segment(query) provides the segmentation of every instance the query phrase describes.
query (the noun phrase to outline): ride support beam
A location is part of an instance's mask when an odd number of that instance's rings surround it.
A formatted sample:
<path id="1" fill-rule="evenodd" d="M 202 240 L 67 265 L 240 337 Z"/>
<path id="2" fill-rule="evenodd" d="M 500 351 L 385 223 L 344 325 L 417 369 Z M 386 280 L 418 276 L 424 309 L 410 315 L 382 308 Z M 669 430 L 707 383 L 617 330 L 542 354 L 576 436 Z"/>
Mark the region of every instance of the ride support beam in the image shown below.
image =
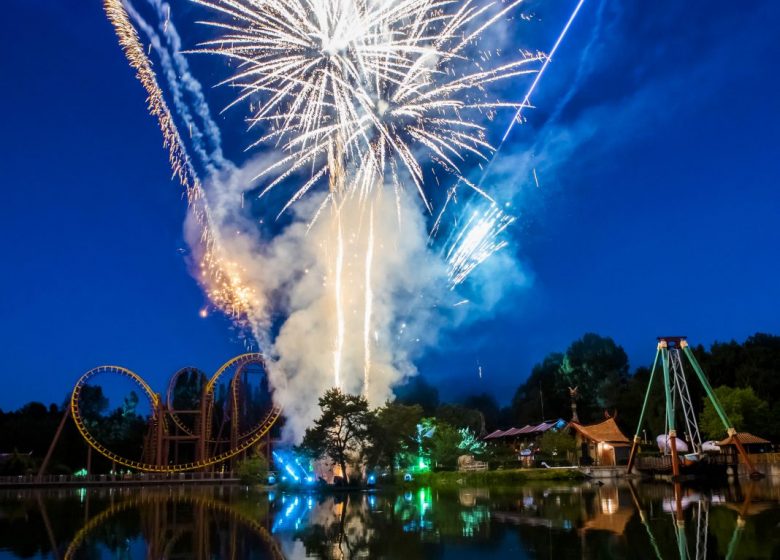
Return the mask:
<path id="1" fill-rule="evenodd" d="M 199 438 L 197 445 L 196 457 L 196 461 L 201 461 L 205 459 L 207 455 L 206 446 L 210 431 L 207 425 L 209 420 L 208 415 L 208 409 L 209 403 L 207 402 L 209 396 L 208 385 L 204 385 L 201 395 L 200 404 L 200 413 L 198 425 L 199 429 L 197 434 Z"/>
<path id="2" fill-rule="evenodd" d="M 155 420 L 156 439 L 155 443 L 156 447 L 155 454 L 155 464 L 159 466 L 165 465 L 166 463 L 163 450 L 165 442 L 165 421 L 163 415 L 162 401 L 158 397 L 158 403 L 155 412 L 156 419 Z"/>
<path id="3" fill-rule="evenodd" d="M 642 427 L 647 406 L 651 392 L 659 358 L 661 351 L 661 344 L 659 343 L 657 348 L 657 352 L 653 364 L 651 371 L 647 389 L 645 395 L 643 404 L 634 437 L 627 465 L 627 474 L 631 474 L 639 443 L 641 439 L 639 435 Z"/>
<path id="4" fill-rule="evenodd" d="M 66 409 L 56 431 L 39 470 L 37 477 L 40 480 L 45 472 L 61 435 L 64 428 L 65 424 L 71 413 L 70 406 L 66 406 Z"/>
<path id="5" fill-rule="evenodd" d="M 688 360 L 695 372 L 706 393 L 708 398 L 715 409 L 729 436 L 733 439 L 734 443 L 748 470 L 751 478 L 762 478 L 764 475 L 756 469 L 749 457 L 740 440 L 737 432 L 721 405 L 701 367 L 695 357 L 686 341 L 682 341 L 680 345 Z"/>
<path id="6" fill-rule="evenodd" d="M 670 449 L 672 466 L 672 474 L 675 481 L 679 476 L 679 462 L 676 444 L 675 413 L 673 408 L 670 381 L 670 360 L 668 346 L 666 341 L 662 340 L 659 344 L 661 347 L 663 374 L 668 431 L 667 438 L 667 443 Z"/>

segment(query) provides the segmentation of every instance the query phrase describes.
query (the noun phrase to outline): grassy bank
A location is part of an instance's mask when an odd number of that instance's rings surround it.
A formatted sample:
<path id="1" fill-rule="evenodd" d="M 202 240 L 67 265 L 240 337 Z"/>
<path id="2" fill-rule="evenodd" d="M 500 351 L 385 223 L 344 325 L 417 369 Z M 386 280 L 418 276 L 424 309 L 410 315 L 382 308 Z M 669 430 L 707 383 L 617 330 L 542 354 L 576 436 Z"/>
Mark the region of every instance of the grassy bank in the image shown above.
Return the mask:
<path id="1" fill-rule="evenodd" d="M 452 471 L 430 472 L 414 475 L 412 482 L 403 482 L 403 474 L 397 475 L 397 486 L 428 486 L 440 488 L 455 487 L 467 485 L 483 486 L 513 486 L 527 482 L 540 481 L 574 481 L 586 478 L 577 468 L 566 469 L 515 469 L 475 472 L 456 472 Z"/>

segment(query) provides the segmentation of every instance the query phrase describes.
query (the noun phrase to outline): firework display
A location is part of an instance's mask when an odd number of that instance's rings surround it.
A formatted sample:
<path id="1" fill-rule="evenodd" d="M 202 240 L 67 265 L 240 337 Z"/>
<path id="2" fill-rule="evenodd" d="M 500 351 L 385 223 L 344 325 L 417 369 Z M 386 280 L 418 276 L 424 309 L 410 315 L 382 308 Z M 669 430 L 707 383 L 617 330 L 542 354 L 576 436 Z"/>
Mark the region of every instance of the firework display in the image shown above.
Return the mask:
<path id="1" fill-rule="evenodd" d="M 189 0 L 205 17 L 196 19 L 204 40 L 182 41 L 170 20 L 171 6 L 158 0 L 145 0 L 164 22 L 155 30 L 128 0 L 104 0 L 128 58 L 149 94 L 151 113 L 158 117 L 175 171 L 186 187 L 200 231 L 197 273 L 212 303 L 248 328 L 264 349 L 282 358 L 271 363 L 280 373 L 271 377 L 276 388 L 337 386 L 351 392 L 362 392 L 373 402 L 382 402 L 410 370 L 409 352 L 390 348 L 419 343 L 423 327 L 409 328 L 409 318 L 424 321 L 418 306 L 456 306 L 465 302 L 426 301 L 424 277 L 453 291 L 480 265 L 508 243 L 500 236 L 515 220 L 482 184 L 495 152 L 489 128 L 502 109 L 513 119 L 501 142 L 507 138 L 550 59 L 539 51 L 504 50 L 489 36 L 513 26 L 522 1 L 432 0 Z M 282 200 L 272 214 L 278 219 L 314 202 L 317 209 L 305 212 L 307 237 L 294 239 L 301 256 L 310 256 L 309 264 L 290 255 L 281 264 L 297 276 L 282 287 L 282 300 L 305 300 L 306 304 L 293 304 L 277 336 L 270 333 L 272 302 L 280 292 L 257 269 L 268 265 L 268 253 L 278 253 L 264 241 L 245 243 L 246 228 L 235 226 L 238 205 L 242 206 L 249 186 L 242 186 L 238 197 L 224 188 L 209 190 L 208 183 L 219 183 L 226 174 L 247 183 L 260 201 Z M 227 100 L 219 108 L 223 115 L 239 113 L 245 117 L 244 148 L 269 157 L 250 175 L 222 156 L 219 128 L 185 58 L 222 61 L 210 84 Z M 456 205 L 460 185 L 473 192 L 439 249 L 426 249 L 437 234 L 445 209 Z M 173 106 L 189 133 L 181 135 L 148 56 L 153 47 L 158 54 Z M 305 365 L 285 352 L 284 335 L 321 341 L 295 350 L 319 356 Z M 416 263 L 426 267 L 417 284 L 397 272 Z M 420 236 L 418 212 L 437 217 L 432 229 Z M 201 179 L 187 153 L 188 141 L 208 174 Z M 135 28 L 142 29 L 150 41 L 147 51 Z M 185 105 L 187 96 L 198 98 L 195 110 Z M 530 87 L 514 87 L 525 76 Z M 304 279 L 310 273 L 321 280 L 315 283 Z M 204 138 L 214 146 L 209 154 Z"/>

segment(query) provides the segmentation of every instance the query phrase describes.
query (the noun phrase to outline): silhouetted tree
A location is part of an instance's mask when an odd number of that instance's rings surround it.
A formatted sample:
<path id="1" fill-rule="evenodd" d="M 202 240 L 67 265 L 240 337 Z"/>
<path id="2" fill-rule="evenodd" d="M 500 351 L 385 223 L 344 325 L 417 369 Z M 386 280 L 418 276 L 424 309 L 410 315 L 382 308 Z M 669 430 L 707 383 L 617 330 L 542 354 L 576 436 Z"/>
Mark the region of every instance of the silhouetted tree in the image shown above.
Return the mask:
<path id="1" fill-rule="evenodd" d="M 458 404 L 442 404 L 435 410 L 435 416 L 438 421 L 444 422 L 455 428 L 467 428 L 478 434 L 485 433 L 483 417 L 479 410 L 472 409 Z"/>
<path id="2" fill-rule="evenodd" d="M 299 449 L 314 458 L 330 457 L 340 466 L 345 476 L 347 472 L 347 463 L 362 456 L 366 449 L 371 426 L 375 420 L 374 416 L 369 410 L 368 403 L 364 396 L 346 394 L 336 388 L 327 391 L 319 400 L 321 414 L 312 427 L 307 429 Z"/>
<path id="3" fill-rule="evenodd" d="M 486 432 L 491 432 L 497 428 L 500 415 L 500 409 L 495 397 L 487 393 L 482 393 L 477 395 L 469 396 L 462 401 L 463 406 L 469 409 L 480 411 L 484 422 L 484 428 Z"/>
<path id="4" fill-rule="evenodd" d="M 369 456 L 372 463 L 381 466 L 388 466 L 394 475 L 396 466 L 405 467 L 402 463 L 402 458 L 411 454 L 416 454 L 417 446 L 415 439 L 417 432 L 417 426 L 422 419 L 423 411 L 420 405 L 406 405 L 388 402 L 381 408 L 376 411 L 376 421 L 372 423 L 370 431 L 370 443 Z"/>
<path id="5" fill-rule="evenodd" d="M 559 416 L 567 419 L 571 416 L 568 411 L 568 390 L 564 394 L 560 389 L 561 384 L 558 379 L 559 373 L 564 360 L 564 355 L 559 353 L 551 353 L 541 363 L 534 366 L 531 373 L 526 382 L 518 388 L 513 398 L 511 407 L 513 411 L 517 427 L 538 422 L 544 418 Z"/>

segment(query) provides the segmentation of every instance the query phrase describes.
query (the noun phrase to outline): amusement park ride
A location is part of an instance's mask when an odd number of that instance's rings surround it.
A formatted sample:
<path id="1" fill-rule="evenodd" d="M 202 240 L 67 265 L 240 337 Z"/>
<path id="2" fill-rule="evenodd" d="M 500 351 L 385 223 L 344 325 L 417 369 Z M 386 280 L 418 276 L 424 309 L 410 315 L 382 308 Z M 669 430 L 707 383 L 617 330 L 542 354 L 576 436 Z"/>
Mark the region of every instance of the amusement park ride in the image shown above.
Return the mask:
<path id="1" fill-rule="evenodd" d="M 742 460 L 746 466 L 751 478 L 762 478 L 762 474 L 756 470 L 745 449 L 733 424 L 728 417 L 689 346 L 685 337 L 679 336 L 658 337 L 657 349 L 628 461 L 627 470 L 629 475 L 635 466 L 641 471 L 648 471 L 660 474 L 669 473 L 676 480 L 683 474 L 696 474 L 706 472 L 708 468 L 725 465 L 713 465 L 715 458 L 707 455 L 703 445 L 696 416 L 690 394 L 687 376 L 683 364 L 684 355 L 728 434 L 732 439 Z M 640 436 L 649 399 L 658 368 L 659 358 L 661 363 L 665 403 L 665 434 L 659 437 L 659 444 L 664 454 L 659 463 L 654 456 L 645 461 L 637 455 L 641 440 Z M 693 451 L 680 458 L 680 452 L 686 453 L 688 446 L 679 439 L 676 422 L 678 414 L 683 418 L 684 434 Z"/>
<path id="2" fill-rule="evenodd" d="M 142 471 L 157 473 L 171 473 L 204 469 L 229 461 L 264 443 L 269 444 L 270 430 L 280 417 L 281 409 L 268 398 L 258 406 L 249 378 L 254 375 L 267 380 L 265 361 L 260 353 L 248 353 L 237 356 L 226 363 L 210 378 L 196 368 L 182 368 L 170 378 L 165 398 L 154 392 L 141 377 L 128 369 L 116 366 L 100 366 L 85 373 L 75 384 L 68 407 L 40 469 L 39 476 L 44 473 L 67 419 L 72 418 L 79 432 L 91 448 L 117 465 Z M 89 422 L 82 411 L 82 395 L 89 382 L 99 374 L 121 375 L 132 380 L 149 400 L 151 411 L 146 430 L 141 458 L 136 459 L 125 457 L 111 450 L 90 431 Z M 184 380 L 194 387 L 194 396 L 182 408 L 177 389 Z M 219 383 L 226 383 L 227 389 L 218 393 Z"/>

